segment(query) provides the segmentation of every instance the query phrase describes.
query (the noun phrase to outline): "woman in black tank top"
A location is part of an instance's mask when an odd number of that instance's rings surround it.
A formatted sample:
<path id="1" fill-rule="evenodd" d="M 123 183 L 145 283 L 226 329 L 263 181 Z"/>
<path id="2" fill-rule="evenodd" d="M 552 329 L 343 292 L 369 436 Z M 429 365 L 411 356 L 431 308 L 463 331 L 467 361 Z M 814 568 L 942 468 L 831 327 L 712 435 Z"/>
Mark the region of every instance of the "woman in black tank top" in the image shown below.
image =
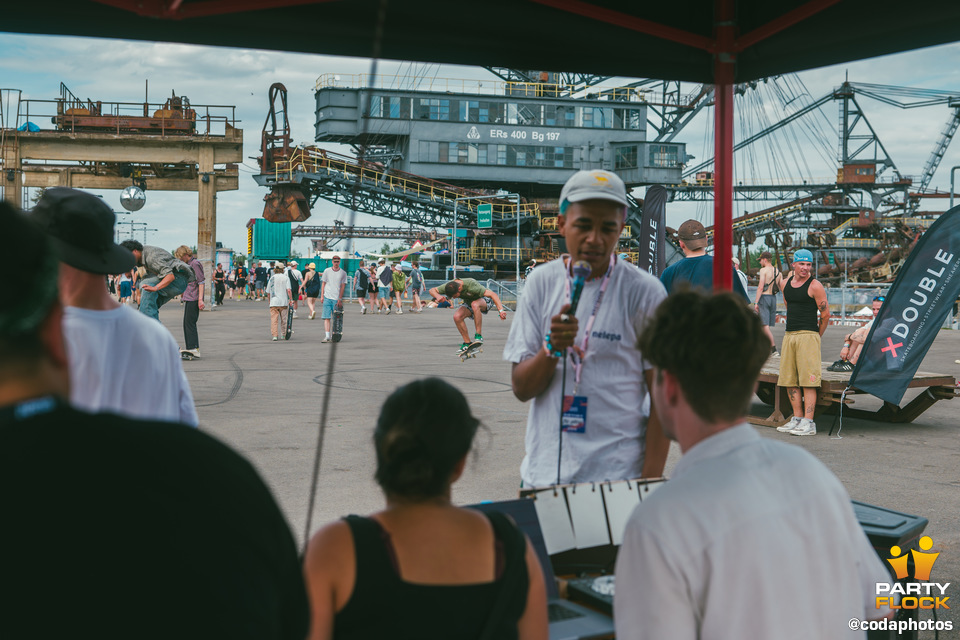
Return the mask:
<path id="1" fill-rule="evenodd" d="M 479 422 L 471 415 L 464 395 L 441 379 L 429 378 L 401 387 L 389 397 L 382 408 L 374 436 L 377 459 L 376 479 L 386 495 L 386 509 L 367 517 L 352 516 L 322 528 L 311 539 L 305 560 L 305 574 L 312 607 L 311 639 L 389 638 L 393 640 L 494 639 L 546 640 L 548 633 L 545 586 L 538 559 L 523 535 L 508 517 L 455 507 L 451 502 L 451 486 L 461 475 Z"/>

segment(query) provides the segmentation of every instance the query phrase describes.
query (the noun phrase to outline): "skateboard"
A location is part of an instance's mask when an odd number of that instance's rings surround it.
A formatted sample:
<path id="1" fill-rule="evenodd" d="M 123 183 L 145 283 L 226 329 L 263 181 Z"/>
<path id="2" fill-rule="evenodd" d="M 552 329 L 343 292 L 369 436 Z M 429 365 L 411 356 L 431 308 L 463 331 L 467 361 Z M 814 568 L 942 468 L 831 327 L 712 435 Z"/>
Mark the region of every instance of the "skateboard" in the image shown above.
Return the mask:
<path id="1" fill-rule="evenodd" d="M 292 328 L 294 308 L 292 302 L 291 302 L 288 307 L 287 321 L 286 325 L 285 334 L 285 340 L 289 340 L 293 332 Z"/>
<path id="2" fill-rule="evenodd" d="M 332 338 L 333 342 L 340 342 L 342 337 L 344 311 L 342 302 L 338 302 L 334 307 L 333 313 L 332 332 Z"/>
<path id="3" fill-rule="evenodd" d="M 474 341 L 465 348 L 457 353 L 460 358 L 461 362 L 465 362 L 468 358 L 476 358 L 479 353 L 482 353 L 483 349 L 483 342 Z"/>

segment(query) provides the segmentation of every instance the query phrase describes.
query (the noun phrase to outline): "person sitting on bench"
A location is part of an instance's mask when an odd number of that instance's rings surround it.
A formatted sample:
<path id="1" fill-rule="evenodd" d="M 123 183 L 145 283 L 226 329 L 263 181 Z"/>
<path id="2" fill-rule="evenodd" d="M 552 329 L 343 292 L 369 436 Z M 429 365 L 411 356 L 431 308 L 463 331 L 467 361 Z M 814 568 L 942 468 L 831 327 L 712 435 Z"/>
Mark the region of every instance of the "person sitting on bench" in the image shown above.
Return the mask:
<path id="1" fill-rule="evenodd" d="M 844 343 L 840 353 L 840 358 L 827 368 L 827 371 L 836 372 L 852 372 L 856 365 L 863 346 L 886 297 L 881 295 L 874 298 L 872 302 L 873 317 L 870 321 L 850 334 L 844 335 Z"/>

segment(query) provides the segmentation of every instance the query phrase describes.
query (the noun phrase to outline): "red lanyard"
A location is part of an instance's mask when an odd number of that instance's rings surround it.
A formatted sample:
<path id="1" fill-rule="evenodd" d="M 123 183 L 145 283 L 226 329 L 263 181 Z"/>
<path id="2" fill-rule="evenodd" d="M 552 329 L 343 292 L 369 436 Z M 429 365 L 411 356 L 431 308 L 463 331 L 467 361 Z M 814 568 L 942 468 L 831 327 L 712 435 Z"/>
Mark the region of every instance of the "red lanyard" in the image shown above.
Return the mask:
<path id="1" fill-rule="evenodd" d="M 584 328 L 583 338 L 580 347 L 581 356 L 577 356 L 575 351 L 568 349 L 574 364 L 575 372 L 575 384 L 574 395 L 578 390 L 582 372 L 583 362 L 586 357 L 590 334 L 607 287 L 614 267 L 614 257 L 611 253 L 608 269 L 605 274 L 591 314 Z M 568 301 L 571 296 L 571 281 L 568 262 L 566 254 L 563 258 L 567 267 L 565 282 L 565 296 Z M 561 390 L 562 395 L 565 390 Z"/>

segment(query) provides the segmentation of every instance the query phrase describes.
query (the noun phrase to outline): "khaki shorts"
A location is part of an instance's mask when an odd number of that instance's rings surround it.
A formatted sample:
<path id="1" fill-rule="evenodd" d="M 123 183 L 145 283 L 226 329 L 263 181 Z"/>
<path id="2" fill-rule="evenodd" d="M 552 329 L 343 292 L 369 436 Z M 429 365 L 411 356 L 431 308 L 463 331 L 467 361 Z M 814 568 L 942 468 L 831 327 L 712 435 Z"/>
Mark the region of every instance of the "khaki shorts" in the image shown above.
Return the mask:
<path id="1" fill-rule="evenodd" d="M 778 385 L 782 387 L 819 387 L 821 383 L 821 337 L 817 331 L 795 331 L 785 333 L 781 347 L 781 356 Z"/>

